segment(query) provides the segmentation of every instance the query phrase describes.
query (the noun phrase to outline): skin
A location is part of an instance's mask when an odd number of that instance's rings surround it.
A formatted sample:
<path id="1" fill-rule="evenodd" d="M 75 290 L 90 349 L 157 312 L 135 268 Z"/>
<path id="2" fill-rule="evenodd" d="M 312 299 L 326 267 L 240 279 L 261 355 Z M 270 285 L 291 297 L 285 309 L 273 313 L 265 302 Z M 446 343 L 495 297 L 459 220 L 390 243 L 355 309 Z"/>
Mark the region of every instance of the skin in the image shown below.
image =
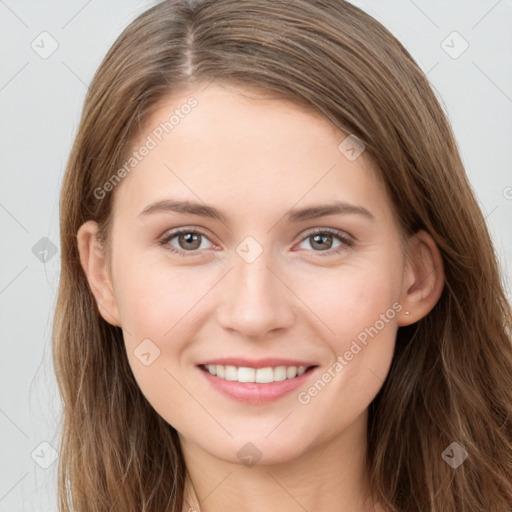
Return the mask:
<path id="1" fill-rule="evenodd" d="M 216 84 L 175 91 L 155 110 L 134 146 L 138 148 L 155 127 L 192 95 L 199 103 L 110 193 L 115 197 L 110 252 L 105 253 L 96 241 L 97 224 L 89 220 L 77 232 L 81 262 L 104 319 L 122 327 L 130 365 L 141 390 L 158 413 L 179 432 L 190 479 L 203 511 L 322 510 L 326 512 L 384 510 L 369 497 L 364 466 L 368 406 L 380 389 L 390 367 L 398 327 L 418 321 L 433 308 L 441 293 L 444 279 L 441 256 L 430 235 L 421 231 L 405 240 L 411 258 L 406 258 L 390 202 L 365 153 L 351 162 L 337 147 L 347 136 L 314 112 L 248 88 Z M 307 384 L 269 404 L 244 404 L 220 394 L 201 378 L 196 364 L 209 358 L 230 356 L 299 358 L 319 365 Z M 306 390 L 347 351 L 358 334 L 374 323 L 397 302 L 402 308 L 307 405 L 298 401 L 298 392 Z M 356 214 L 333 214 L 292 223 L 284 217 L 291 209 L 330 203 L 338 199 L 369 209 L 375 220 Z M 168 211 L 139 215 L 149 204 L 169 198 L 202 202 L 224 211 L 227 221 Z M 174 254 L 157 242 L 172 230 L 183 227 L 205 232 L 193 251 L 176 236 L 167 243 L 190 254 Z M 311 235 L 313 228 L 331 228 L 356 240 L 351 248 L 329 234 L 320 248 Z M 159 348 L 161 354 L 147 367 L 133 353 L 145 338 Z M 235 251 L 248 235 L 254 238 L 263 253 L 250 264 Z M 250 441 L 262 455 L 257 465 L 245 466 L 236 453 Z M 186 510 L 198 507 L 188 490 Z"/>

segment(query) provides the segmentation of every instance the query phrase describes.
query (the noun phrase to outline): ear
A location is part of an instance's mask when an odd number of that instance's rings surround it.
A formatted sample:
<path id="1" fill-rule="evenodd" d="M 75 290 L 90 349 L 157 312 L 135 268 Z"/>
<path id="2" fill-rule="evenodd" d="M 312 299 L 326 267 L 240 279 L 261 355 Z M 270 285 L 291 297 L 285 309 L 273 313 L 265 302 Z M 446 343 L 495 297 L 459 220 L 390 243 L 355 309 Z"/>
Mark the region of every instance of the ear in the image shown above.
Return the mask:
<path id="1" fill-rule="evenodd" d="M 397 317 L 399 326 L 405 326 L 416 322 L 428 314 L 440 298 L 444 285 L 444 268 L 441 254 L 433 238 L 425 230 L 420 230 L 408 239 L 408 251 L 406 257 L 406 264 L 400 301 L 402 309 Z M 410 313 L 405 314 L 406 310 Z"/>
<path id="2" fill-rule="evenodd" d="M 121 326 L 120 316 L 117 303 L 107 267 L 107 263 L 104 250 L 98 239 L 98 226 L 96 222 L 92 221 L 88 221 L 79 228 L 77 235 L 78 248 L 80 256 L 80 261 L 92 292 L 96 300 L 100 314 L 109 323 L 115 326 Z"/>

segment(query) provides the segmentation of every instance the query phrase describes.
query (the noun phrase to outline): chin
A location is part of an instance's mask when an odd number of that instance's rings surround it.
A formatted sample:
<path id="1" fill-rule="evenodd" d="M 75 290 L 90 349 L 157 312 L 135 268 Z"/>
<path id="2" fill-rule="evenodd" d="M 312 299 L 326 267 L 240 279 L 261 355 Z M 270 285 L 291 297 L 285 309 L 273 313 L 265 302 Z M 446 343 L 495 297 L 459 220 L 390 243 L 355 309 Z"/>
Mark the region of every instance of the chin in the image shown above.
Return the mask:
<path id="1" fill-rule="evenodd" d="M 279 435 L 275 432 L 265 439 L 265 435 L 251 436 L 250 434 L 237 436 L 233 439 L 212 439 L 210 443 L 206 444 L 204 436 L 199 442 L 190 439 L 194 442 L 203 450 L 207 452 L 212 456 L 226 462 L 249 467 L 255 466 L 280 464 L 289 462 L 299 457 L 307 451 L 309 446 L 304 443 L 304 438 L 300 435 L 292 436 L 288 434 L 285 436 Z M 275 435 L 273 439 L 270 438 Z"/>

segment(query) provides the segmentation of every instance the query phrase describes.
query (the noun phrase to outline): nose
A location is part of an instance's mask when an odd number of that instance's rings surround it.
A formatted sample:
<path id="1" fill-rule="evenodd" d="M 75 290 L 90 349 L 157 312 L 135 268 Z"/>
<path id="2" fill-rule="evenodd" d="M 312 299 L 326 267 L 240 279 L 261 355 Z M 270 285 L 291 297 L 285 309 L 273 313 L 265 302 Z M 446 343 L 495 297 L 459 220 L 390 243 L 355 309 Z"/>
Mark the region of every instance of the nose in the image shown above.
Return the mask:
<path id="1" fill-rule="evenodd" d="M 226 276 L 222 293 L 221 303 L 217 310 L 218 321 L 223 328 L 244 338 L 255 340 L 263 339 L 285 330 L 291 326 L 295 319 L 294 294 L 286 284 L 286 278 L 271 261 L 267 254 L 272 251 L 264 251 L 256 261 L 248 263 L 235 254 L 234 261 L 234 269 Z"/>

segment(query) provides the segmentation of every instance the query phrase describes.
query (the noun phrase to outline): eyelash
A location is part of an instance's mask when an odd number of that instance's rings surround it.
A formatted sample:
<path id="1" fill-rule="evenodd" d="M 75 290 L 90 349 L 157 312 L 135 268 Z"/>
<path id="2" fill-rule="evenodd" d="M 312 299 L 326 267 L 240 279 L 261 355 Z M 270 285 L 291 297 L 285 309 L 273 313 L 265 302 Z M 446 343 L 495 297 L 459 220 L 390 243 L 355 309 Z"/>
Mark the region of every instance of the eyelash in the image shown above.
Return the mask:
<path id="1" fill-rule="evenodd" d="M 347 250 L 353 247 L 355 242 L 352 238 L 345 235 L 341 232 L 330 228 L 318 228 L 301 239 L 300 243 L 318 234 L 326 234 L 331 235 L 341 241 L 342 245 L 334 249 L 330 249 L 325 251 L 312 251 L 321 256 L 331 256 Z M 182 256 L 194 256 L 198 254 L 199 249 L 192 251 L 185 251 L 170 245 L 169 242 L 176 237 L 182 234 L 196 234 L 204 237 L 208 239 L 208 237 L 202 230 L 182 228 L 170 233 L 161 240 L 159 244 L 169 251 Z"/>

